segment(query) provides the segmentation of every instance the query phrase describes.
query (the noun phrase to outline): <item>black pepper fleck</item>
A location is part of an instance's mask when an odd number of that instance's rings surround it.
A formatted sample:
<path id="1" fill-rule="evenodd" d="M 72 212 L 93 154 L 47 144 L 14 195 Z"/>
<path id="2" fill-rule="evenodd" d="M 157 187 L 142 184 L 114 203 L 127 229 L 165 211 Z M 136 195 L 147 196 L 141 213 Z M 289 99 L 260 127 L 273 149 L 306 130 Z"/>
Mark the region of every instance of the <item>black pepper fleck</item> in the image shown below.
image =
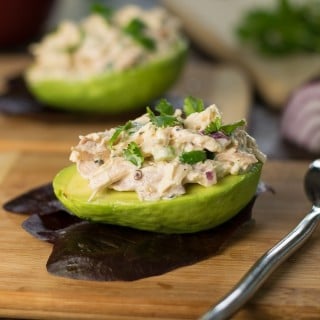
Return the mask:
<path id="1" fill-rule="evenodd" d="M 95 161 L 94 159 L 94 163 L 99 165 L 100 166 L 104 164 L 104 160 L 100 159 L 96 159 Z"/>
<path id="2" fill-rule="evenodd" d="M 136 170 L 134 177 L 135 180 L 140 180 L 143 176 L 143 174 L 141 170 Z"/>

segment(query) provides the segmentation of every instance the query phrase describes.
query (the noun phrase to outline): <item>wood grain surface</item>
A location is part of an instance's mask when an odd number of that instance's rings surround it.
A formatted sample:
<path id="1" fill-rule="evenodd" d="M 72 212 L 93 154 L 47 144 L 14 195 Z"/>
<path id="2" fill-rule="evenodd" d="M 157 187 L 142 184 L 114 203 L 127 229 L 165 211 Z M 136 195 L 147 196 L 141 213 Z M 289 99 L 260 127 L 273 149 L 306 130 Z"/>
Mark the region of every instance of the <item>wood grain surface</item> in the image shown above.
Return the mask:
<path id="1" fill-rule="evenodd" d="M 240 231 L 217 256 L 194 265 L 178 269 L 164 275 L 131 282 L 94 282 L 66 279 L 53 276 L 47 273 L 45 266 L 52 245 L 34 239 L 20 227 L 25 216 L 7 213 L 0 208 L 0 318 L 33 319 L 196 319 L 231 288 L 249 268 L 257 258 L 288 232 L 303 216 L 310 206 L 303 193 L 302 179 L 307 166 L 306 162 L 270 162 L 265 167 L 262 178 L 276 189 L 276 195 L 264 194 L 258 200 L 254 209 L 255 222 Z M 129 115 L 122 115 L 121 119 L 92 120 L 68 115 L 56 115 L 48 114 L 21 116 L 0 114 L 0 205 L 23 192 L 50 181 L 58 171 L 69 163 L 68 158 L 71 145 L 77 144 L 78 135 L 104 129 L 123 121 Z M 318 248 L 320 234 L 317 230 L 309 242 L 277 271 L 247 306 L 233 317 L 238 320 L 309 319 L 320 319 L 320 310 L 318 299 L 320 292 L 320 278 L 319 274 L 320 256 Z M 210 70 L 205 63 L 198 66 L 189 63 L 181 80 L 171 92 L 176 95 L 193 90 L 207 96 L 221 94 L 221 106 L 230 105 L 223 112 L 232 116 L 246 116 L 248 110 L 248 87 L 241 74 L 232 69 L 212 65 Z M 24 68 L 11 56 L 0 60 L 0 71 L 6 71 L 3 61 L 10 61 L 11 67 Z M 231 95 L 230 90 L 239 91 L 240 95 Z M 197 86 L 198 81 L 207 85 Z M 232 82 L 226 74 L 232 75 Z M 237 112 L 233 108 L 237 104 Z"/>
<path id="2" fill-rule="evenodd" d="M 307 166 L 307 162 L 268 162 L 264 168 L 263 179 L 274 187 L 276 194 L 264 194 L 258 200 L 254 208 L 254 222 L 242 229 L 217 256 L 191 266 L 181 268 L 163 275 L 132 282 L 95 282 L 65 279 L 48 274 L 45 265 L 51 250 L 51 245 L 34 239 L 20 227 L 25 216 L 0 211 L 0 317 L 31 319 L 195 319 L 203 313 L 235 284 L 261 254 L 273 245 L 291 229 L 303 216 L 310 206 L 304 195 L 302 187 L 302 179 Z M 262 319 L 320 319 L 320 309 L 318 298 L 320 294 L 320 277 L 319 273 L 320 253 L 318 249 L 320 234 L 318 230 L 301 250 L 295 254 L 279 268 L 249 304 L 232 318 L 239 320 Z M 61 152 L 27 150 L 16 152 L 2 152 L 0 158 L 0 204 L 25 191 L 51 180 L 57 171 L 68 163 L 67 153 Z"/>

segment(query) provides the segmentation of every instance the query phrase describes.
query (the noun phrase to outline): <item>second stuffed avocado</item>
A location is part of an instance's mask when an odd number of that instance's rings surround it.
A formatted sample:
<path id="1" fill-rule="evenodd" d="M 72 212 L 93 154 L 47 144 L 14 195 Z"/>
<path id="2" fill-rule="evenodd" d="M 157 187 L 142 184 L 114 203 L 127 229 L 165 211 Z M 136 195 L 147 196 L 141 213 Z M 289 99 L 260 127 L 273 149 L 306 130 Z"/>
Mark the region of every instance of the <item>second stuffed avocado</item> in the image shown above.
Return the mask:
<path id="1" fill-rule="evenodd" d="M 35 61 L 26 72 L 25 77 L 28 88 L 39 101 L 56 108 L 76 111 L 97 112 L 114 114 L 132 110 L 144 106 L 160 96 L 173 85 L 180 75 L 185 63 L 188 47 L 187 41 L 181 34 L 179 21 L 161 8 L 146 10 L 131 5 L 124 7 L 117 11 L 109 11 L 104 7 L 100 7 L 80 23 L 75 23 L 68 21 L 61 23 L 56 31 L 48 35 L 38 44 L 32 45 L 31 50 Z"/>
<path id="2" fill-rule="evenodd" d="M 254 139 L 246 133 L 244 120 L 229 124 L 223 124 L 219 110 L 214 104 L 204 108 L 202 100 L 191 97 L 187 97 L 182 108 L 175 108 L 165 99 L 160 100 L 153 111 L 147 107 L 147 112 L 141 116 L 118 127 L 80 137 L 80 143 L 72 149 L 70 160 L 76 164 L 61 171 L 55 178 L 53 184 L 55 193 L 60 200 L 71 212 L 80 217 L 94 221 L 120 225 L 145 230 L 170 233 L 190 233 L 214 227 L 233 217 L 254 197 L 265 157 L 258 147 Z"/>
<path id="3" fill-rule="evenodd" d="M 64 79 L 54 79 L 34 80 L 26 73 L 28 88 L 38 100 L 48 105 L 60 109 L 72 111 L 80 111 L 112 114 L 116 114 L 127 111 L 131 111 L 147 104 L 158 97 L 173 85 L 181 73 L 186 57 L 187 49 L 187 45 L 184 41 L 180 41 L 166 56 L 151 62 L 126 70 L 111 73 L 107 72 L 103 74 L 93 76 L 87 79 L 72 80 Z"/>

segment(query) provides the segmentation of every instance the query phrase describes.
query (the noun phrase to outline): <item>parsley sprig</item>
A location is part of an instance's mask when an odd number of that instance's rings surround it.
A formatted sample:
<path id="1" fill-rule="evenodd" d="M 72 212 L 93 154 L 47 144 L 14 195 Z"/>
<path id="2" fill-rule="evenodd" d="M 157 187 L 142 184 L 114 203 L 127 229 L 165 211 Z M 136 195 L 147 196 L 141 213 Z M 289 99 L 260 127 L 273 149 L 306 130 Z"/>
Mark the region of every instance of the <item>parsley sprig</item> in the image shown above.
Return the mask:
<path id="1" fill-rule="evenodd" d="M 246 124 L 245 120 L 241 120 L 237 122 L 230 124 L 222 125 L 221 119 L 222 118 L 218 117 L 213 121 L 205 128 L 204 133 L 207 134 L 211 134 L 219 131 L 220 132 L 224 133 L 225 135 L 229 136 L 239 127 L 241 127 L 245 125 Z"/>
<path id="2" fill-rule="evenodd" d="M 159 112 L 161 116 L 162 115 L 173 115 L 174 113 L 174 109 L 173 105 L 169 103 L 166 99 L 161 99 L 155 107 L 155 110 Z"/>
<path id="3" fill-rule="evenodd" d="M 202 100 L 191 96 L 188 96 L 188 97 L 184 99 L 184 104 L 183 109 L 186 116 L 188 116 L 193 113 L 196 112 L 200 112 L 204 110 L 204 105 Z"/>
<path id="4" fill-rule="evenodd" d="M 191 165 L 200 162 L 205 161 L 207 158 L 207 153 L 203 150 L 192 150 L 194 151 L 187 152 L 183 152 L 180 156 L 179 158 L 180 162 Z"/>
<path id="5" fill-rule="evenodd" d="M 91 6 L 91 12 L 94 13 L 98 14 L 104 18 L 105 20 L 109 22 L 110 21 L 113 14 L 113 9 L 101 3 L 97 2 L 98 3 L 93 3 Z"/>
<path id="6" fill-rule="evenodd" d="M 111 148 L 113 145 L 115 143 L 122 132 L 127 132 L 134 127 L 132 121 L 128 121 L 125 125 L 119 126 L 116 128 L 113 134 L 109 140 L 108 143 L 109 147 Z"/>
<path id="7" fill-rule="evenodd" d="M 141 150 L 138 145 L 134 142 L 130 142 L 132 143 L 129 143 L 126 149 L 124 149 L 124 155 L 125 159 L 129 161 L 138 167 L 141 167 L 144 161 L 144 158 Z"/>
<path id="8" fill-rule="evenodd" d="M 225 134 L 229 136 L 234 132 L 236 128 L 242 127 L 246 124 L 245 120 L 240 120 L 240 121 L 230 124 L 228 124 L 221 126 L 220 131 L 221 131 Z"/>
<path id="9" fill-rule="evenodd" d="M 174 109 L 172 105 L 165 99 L 161 99 L 159 103 L 156 105 L 155 110 L 159 112 L 159 115 L 155 115 L 153 111 L 148 107 L 147 108 L 147 113 L 149 116 L 150 120 L 155 126 L 160 127 L 166 127 L 179 125 L 181 124 L 179 120 L 173 115 L 174 113 Z"/>
<path id="10" fill-rule="evenodd" d="M 137 18 L 133 18 L 123 29 L 124 32 L 132 37 L 134 40 L 147 49 L 151 51 L 156 49 L 156 44 L 154 40 L 146 35 L 145 30 L 147 26 L 146 25 L 143 21 Z"/>
<path id="11" fill-rule="evenodd" d="M 210 134 L 216 132 L 217 132 L 221 129 L 222 125 L 221 119 L 222 118 L 218 117 L 213 121 L 205 128 L 204 133 L 206 134 Z"/>

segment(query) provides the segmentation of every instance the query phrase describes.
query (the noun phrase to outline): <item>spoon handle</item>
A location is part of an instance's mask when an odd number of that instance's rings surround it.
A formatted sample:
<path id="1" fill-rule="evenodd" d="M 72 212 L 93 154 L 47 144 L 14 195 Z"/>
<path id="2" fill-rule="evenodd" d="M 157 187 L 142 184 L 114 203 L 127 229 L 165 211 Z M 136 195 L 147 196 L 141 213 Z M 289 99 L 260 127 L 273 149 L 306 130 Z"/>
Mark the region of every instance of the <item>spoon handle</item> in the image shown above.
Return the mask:
<path id="1" fill-rule="evenodd" d="M 221 320 L 228 319 L 248 301 L 261 286 L 272 272 L 309 238 L 309 237 L 317 226 L 320 216 L 320 207 L 313 206 L 311 212 L 307 214 L 301 222 L 286 236 L 262 256 L 257 261 L 250 269 L 234 288 L 204 315 L 199 320 Z"/>

